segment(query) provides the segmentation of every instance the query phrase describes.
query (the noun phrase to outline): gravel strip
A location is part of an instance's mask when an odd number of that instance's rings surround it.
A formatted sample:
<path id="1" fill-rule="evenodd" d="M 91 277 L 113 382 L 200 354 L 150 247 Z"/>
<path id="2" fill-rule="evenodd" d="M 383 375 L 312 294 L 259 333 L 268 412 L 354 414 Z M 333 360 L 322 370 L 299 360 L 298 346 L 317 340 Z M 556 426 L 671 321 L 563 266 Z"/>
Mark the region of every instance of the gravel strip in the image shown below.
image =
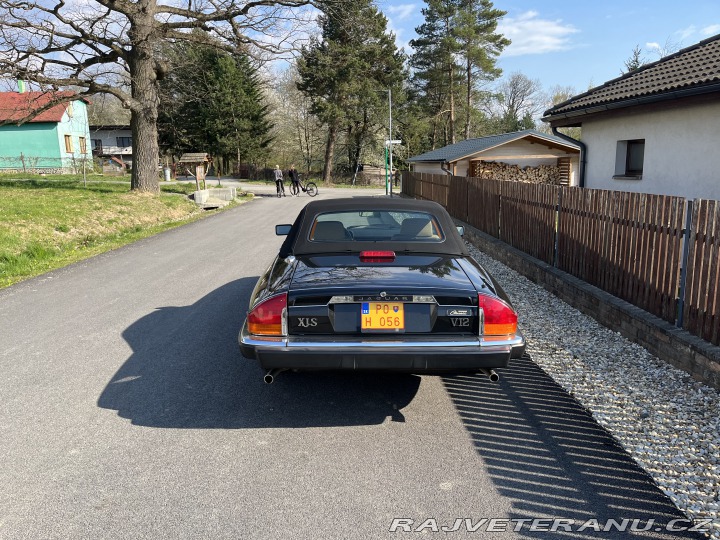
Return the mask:
<path id="1" fill-rule="evenodd" d="M 472 255 L 501 283 L 519 313 L 519 324 L 527 340 L 527 349 L 535 362 L 591 412 L 597 422 L 608 430 L 652 477 L 663 491 L 692 519 L 712 519 L 710 539 L 720 540 L 720 392 L 692 379 L 688 374 L 661 361 L 646 350 L 568 305 L 544 289 L 469 244 Z"/>

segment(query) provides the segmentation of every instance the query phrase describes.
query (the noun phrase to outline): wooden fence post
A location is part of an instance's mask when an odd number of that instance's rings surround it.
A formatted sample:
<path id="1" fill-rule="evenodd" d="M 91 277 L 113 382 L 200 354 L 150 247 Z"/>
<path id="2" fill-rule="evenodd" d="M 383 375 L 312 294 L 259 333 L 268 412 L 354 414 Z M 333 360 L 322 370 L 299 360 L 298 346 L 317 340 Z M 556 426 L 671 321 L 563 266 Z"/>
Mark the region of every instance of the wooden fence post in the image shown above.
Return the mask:
<path id="1" fill-rule="evenodd" d="M 560 215 L 562 200 L 563 187 L 559 186 L 557 200 L 555 207 L 554 234 L 553 262 L 553 265 L 556 269 L 558 266 L 559 250 L 559 231 Z"/>
<path id="2" fill-rule="evenodd" d="M 693 200 L 688 199 L 686 202 L 686 220 L 685 227 L 683 231 L 683 248 L 680 279 L 679 290 L 679 296 L 678 309 L 676 321 L 676 326 L 682 329 L 684 322 L 684 315 L 687 274 L 687 268 L 689 257 L 689 252 L 692 235 L 691 229 L 693 224 L 692 216 L 693 212 Z"/>

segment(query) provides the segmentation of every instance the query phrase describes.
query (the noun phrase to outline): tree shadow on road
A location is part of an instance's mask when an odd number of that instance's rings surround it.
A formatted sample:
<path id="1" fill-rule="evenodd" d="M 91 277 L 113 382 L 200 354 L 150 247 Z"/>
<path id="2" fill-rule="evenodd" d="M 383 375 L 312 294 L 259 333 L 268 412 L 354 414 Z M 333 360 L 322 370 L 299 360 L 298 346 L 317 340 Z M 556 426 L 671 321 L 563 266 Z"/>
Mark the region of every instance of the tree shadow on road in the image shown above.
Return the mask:
<path id="1" fill-rule="evenodd" d="M 531 531 L 528 524 L 522 530 L 521 537 L 563 539 L 703 538 L 697 533 L 664 531 L 665 525 L 673 520 L 686 518 L 610 434 L 593 419 L 589 412 L 585 409 L 527 356 L 512 362 L 510 368 L 499 370 L 500 383 L 493 383 L 483 376 L 444 377 L 443 382 L 453 401 L 498 492 L 512 501 L 513 513 L 507 519 L 559 518 L 573 521 L 571 533 L 558 526 L 557 531 L 541 530 Z M 602 529 L 610 518 L 620 523 L 627 518 L 627 530 L 595 531 L 592 523 L 581 532 L 579 526 L 593 518 Z M 674 527 L 689 526 L 688 522 L 677 522 Z"/>
<path id="2" fill-rule="evenodd" d="M 349 373 L 282 373 L 271 386 L 263 382 L 264 371 L 254 361 L 243 358 L 239 351 L 237 337 L 257 278 L 242 278 L 216 289 L 192 305 L 181 307 L 161 307 L 134 323 L 123 332 L 123 337 L 134 351 L 103 390 L 97 406 L 118 411 L 119 416 L 130 419 L 135 425 L 172 428 L 238 428 L 313 427 L 381 424 L 389 417 L 395 421 L 404 421 L 401 411 L 413 398 L 419 387 L 420 377 L 405 374 Z"/>

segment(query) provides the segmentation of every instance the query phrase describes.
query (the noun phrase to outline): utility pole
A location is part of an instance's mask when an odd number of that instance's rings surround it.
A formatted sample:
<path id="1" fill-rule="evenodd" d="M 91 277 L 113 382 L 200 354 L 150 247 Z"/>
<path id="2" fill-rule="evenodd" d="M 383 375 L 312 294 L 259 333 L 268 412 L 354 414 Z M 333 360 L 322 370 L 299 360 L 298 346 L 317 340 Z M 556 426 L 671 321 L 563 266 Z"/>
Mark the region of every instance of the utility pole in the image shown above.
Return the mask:
<path id="1" fill-rule="evenodd" d="M 385 153 L 386 181 L 386 195 L 392 196 L 393 165 L 392 162 L 392 144 L 401 144 L 402 140 L 392 140 L 392 98 L 391 89 L 388 88 L 389 118 L 389 137 L 385 142 Z"/>
<path id="2" fill-rule="evenodd" d="M 392 114 L 392 99 L 391 90 L 392 89 L 388 88 L 389 112 L 389 136 L 388 140 L 389 166 L 389 175 L 386 175 L 386 195 L 390 195 L 392 198 L 392 177 L 393 173 L 392 158 Z"/>

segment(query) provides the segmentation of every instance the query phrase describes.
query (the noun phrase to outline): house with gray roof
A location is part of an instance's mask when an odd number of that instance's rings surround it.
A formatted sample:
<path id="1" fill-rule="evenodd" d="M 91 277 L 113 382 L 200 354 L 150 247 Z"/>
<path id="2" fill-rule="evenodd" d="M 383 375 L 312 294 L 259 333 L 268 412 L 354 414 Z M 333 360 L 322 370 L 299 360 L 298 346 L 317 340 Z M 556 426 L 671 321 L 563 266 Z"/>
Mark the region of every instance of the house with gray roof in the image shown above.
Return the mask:
<path id="1" fill-rule="evenodd" d="M 581 165 L 581 183 L 591 188 L 675 195 L 693 198 L 720 199 L 720 59 L 720 35 L 716 35 L 637 69 L 557 105 L 545 112 L 543 118 L 557 133 L 557 128 L 581 126 L 584 149 Z"/>
<path id="2" fill-rule="evenodd" d="M 560 136 L 556 136 L 533 130 L 526 130 L 465 140 L 407 159 L 413 172 L 510 180 L 576 185 L 578 174 L 580 147 L 576 142 Z"/>

